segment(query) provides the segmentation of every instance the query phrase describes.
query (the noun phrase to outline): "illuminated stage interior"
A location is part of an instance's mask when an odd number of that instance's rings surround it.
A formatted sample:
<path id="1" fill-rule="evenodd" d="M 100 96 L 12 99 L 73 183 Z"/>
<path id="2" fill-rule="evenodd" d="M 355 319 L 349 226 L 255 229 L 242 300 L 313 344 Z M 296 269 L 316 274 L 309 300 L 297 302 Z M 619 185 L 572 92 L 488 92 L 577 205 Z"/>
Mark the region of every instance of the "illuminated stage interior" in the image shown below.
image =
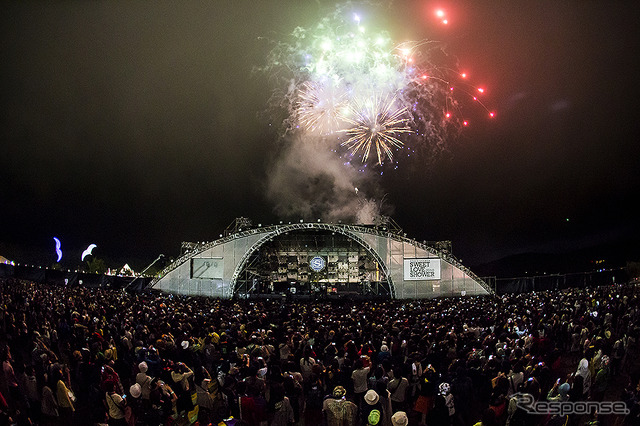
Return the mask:
<path id="1" fill-rule="evenodd" d="M 238 277 L 237 286 L 238 293 L 248 297 L 267 297 L 273 295 L 286 295 L 293 298 L 318 297 L 336 298 L 349 296 L 366 297 L 390 297 L 390 291 L 386 276 L 377 261 L 357 242 L 345 235 L 328 231 L 319 232 L 315 230 L 280 235 L 271 239 L 252 254 L 247 264 Z"/>

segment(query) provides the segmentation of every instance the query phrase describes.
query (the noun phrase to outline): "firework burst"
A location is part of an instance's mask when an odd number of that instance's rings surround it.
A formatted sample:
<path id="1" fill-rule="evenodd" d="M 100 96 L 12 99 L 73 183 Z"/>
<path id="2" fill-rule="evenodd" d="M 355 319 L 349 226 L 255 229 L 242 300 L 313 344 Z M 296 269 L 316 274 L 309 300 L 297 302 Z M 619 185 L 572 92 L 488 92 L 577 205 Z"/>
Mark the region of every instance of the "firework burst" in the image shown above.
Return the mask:
<path id="1" fill-rule="evenodd" d="M 440 44 L 427 40 L 394 43 L 387 32 L 367 29 L 361 18 L 349 10 L 354 6 L 350 3 L 337 7 L 335 12 L 321 20 L 313 28 L 297 28 L 292 35 L 292 42 L 277 44 L 270 54 L 271 65 L 266 67 L 270 75 L 281 79 L 278 87 L 288 86 L 284 103 L 281 97 L 273 100 L 274 104 L 287 106 L 289 114 L 285 122 L 286 130 L 300 133 L 303 137 L 318 137 L 324 140 L 331 149 L 352 156 L 361 154 L 363 164 L 374 159 L 380 167 L 386 160 L 393 162 L 395 153 L 404 149 L 433 153 L 444 148 L 447 139 L 469 123 L 462 113 L 459 95 L 472 99 L 489 113 L 479 99 L 484 91 L 469 85 L 466 73 L 458 72 L 456 61 L 444 52 Z"/>
<path id="2" fill-rule="evenodd" d="M 350 137 L 340 145 L 345 146 L 355 155 L 362 151 L 362 163 L 367 162 L 371 149 L 375 148 L 379 165 L 383 164 L 385 157 L 392 161 L 393 157 L 392 147 L 402 148 L 403 142 L 397 138 L 400 134 L 411 132 L 411 128 L 406 125 L 409 120 L 407 108 L 396 108 L 397 101 L 396 97 L 389 99 L 382 99 L 374 96 L 362 102 L 355 102 L 351 105 L 347 114 L 342 116 L 343 120 L 353 126 L 343 131 Z"/>
<path id="3" fill-rule="evenodd" d="M 342 112 L 348 105 L 346 93 L 338 84 L 330 81 L 322 83 L 308 82 L 303 83 L 301 88 L 298 93 L 298 98 L 295 110 L 297 122 L 305 129 L 311 133 L 323 136 L 330 135 L 339 130 L 342 124 L 340 116 Z"/>

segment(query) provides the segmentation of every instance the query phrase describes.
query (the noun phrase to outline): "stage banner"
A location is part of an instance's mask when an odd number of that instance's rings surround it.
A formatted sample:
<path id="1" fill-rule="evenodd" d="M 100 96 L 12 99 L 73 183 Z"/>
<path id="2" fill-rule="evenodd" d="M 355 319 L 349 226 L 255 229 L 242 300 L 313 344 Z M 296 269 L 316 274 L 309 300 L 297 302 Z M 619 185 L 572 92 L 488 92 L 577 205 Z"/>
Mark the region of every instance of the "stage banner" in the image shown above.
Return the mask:
<path id="1" fill-rule="evenodd" d="M 213 258 L 191 258 L 191 278 L 208 279 L 223 279 L 224 263 L 222 257 L 215 257 Z"/>
<path id="2" fill-rule="evenodd" d="M 404 281 L 419 280 L 437 280 L 441 279 L 441 260 L 438 258 L 429 258 L 425 259 L 404 259 Z"/>

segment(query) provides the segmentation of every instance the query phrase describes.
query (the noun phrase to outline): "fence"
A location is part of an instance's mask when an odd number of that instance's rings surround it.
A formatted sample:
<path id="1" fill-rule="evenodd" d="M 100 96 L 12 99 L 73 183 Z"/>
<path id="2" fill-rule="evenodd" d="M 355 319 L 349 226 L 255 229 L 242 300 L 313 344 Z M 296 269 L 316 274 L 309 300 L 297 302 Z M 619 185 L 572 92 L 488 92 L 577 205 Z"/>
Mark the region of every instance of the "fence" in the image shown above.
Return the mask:
<path id="1" fill-rule="evenodd" d="M 548 290 L 560 290 L 570 288 L 581 288 L 613 284 L 619 284 L 628 282 L 630 278 L 626 268 L 619 268 L 617 269 L 611 269 L 587 272 L 563 274 L 548 274 L 536 276 L 529 276 L 513 278 L 501 278 L 491 277 L 482 279 L 495 289 L 496 294 L 518 293 Z"/>
<path id="2" fill-rule="evenodd" d="M 121 289 L 128 288 L 131 290 L 138 290 L 144 288 L 152 278 L 142 277 L 138 278 L 122 276 L 107 275 L 65 271 L 26 265 L 13 265 L 0 263 L 0 278 L 12 278 L 26 280 L 39 283 L 45 283 L 50 285 L 67 286 L 82 286 L 90 288 L 100 288 Z"/>

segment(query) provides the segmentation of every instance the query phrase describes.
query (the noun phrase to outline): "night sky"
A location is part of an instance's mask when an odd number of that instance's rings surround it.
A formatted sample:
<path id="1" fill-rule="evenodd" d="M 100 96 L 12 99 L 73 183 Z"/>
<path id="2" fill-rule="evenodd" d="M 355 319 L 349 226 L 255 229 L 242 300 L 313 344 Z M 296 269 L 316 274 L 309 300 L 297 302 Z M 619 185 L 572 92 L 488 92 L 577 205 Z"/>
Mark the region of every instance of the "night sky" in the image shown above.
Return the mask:
<path id="1" fill-rule="evenodd" d="M 296 26 L 309 26 L 333 9 L 333 2 L 289 0 L 231 1 L 174 2 L 116 1 L 3 2 L 0 8 L 0 255 L 16 261 L 51 265 L 55 260 L 53 236 L 61 239 L 66 265 L 78 264 L 81 252 L 91 243 L 98 245 L 93 254 L 115 267 L 127 262 L 139 271 L 161 253 L 177 257 L 181 241 L 209 241 L 217 238 L 236 217 L 245 216 L 262 225 L 301 219 L 280 214 L 273 199 L 265 195 L 268 178 L 280 158 L 283 141 L 266 110 L 274 88 L 259 68 L 265 64 L 272 40 L 286 40 Z M 398 158 L 396 167 L 384 168 L 368 180 L 378 198 L 384 195 L 383 212 L 397 221 L 407 235 L 421 241 L 452 240 L 454 254 L 469 266 L 524 252 L 561 252 L 640 239 L 638 216 L 640 130 L 639 1 L 398 1 L 375 21 L 388 23 L 386 29 L 396 40 L 428 38 L 441 41 L 476 83 L 487 89 L 482 100 L 497 116 L 490 120 L 482 109 L 464 108 L 471 124 L 435 158 Z M 443 26 L 433 13 L 438 6 L 446 9 L 450 22 Z M 366 16 L 367 7 L 356 5 L 352 8 Z"/>

